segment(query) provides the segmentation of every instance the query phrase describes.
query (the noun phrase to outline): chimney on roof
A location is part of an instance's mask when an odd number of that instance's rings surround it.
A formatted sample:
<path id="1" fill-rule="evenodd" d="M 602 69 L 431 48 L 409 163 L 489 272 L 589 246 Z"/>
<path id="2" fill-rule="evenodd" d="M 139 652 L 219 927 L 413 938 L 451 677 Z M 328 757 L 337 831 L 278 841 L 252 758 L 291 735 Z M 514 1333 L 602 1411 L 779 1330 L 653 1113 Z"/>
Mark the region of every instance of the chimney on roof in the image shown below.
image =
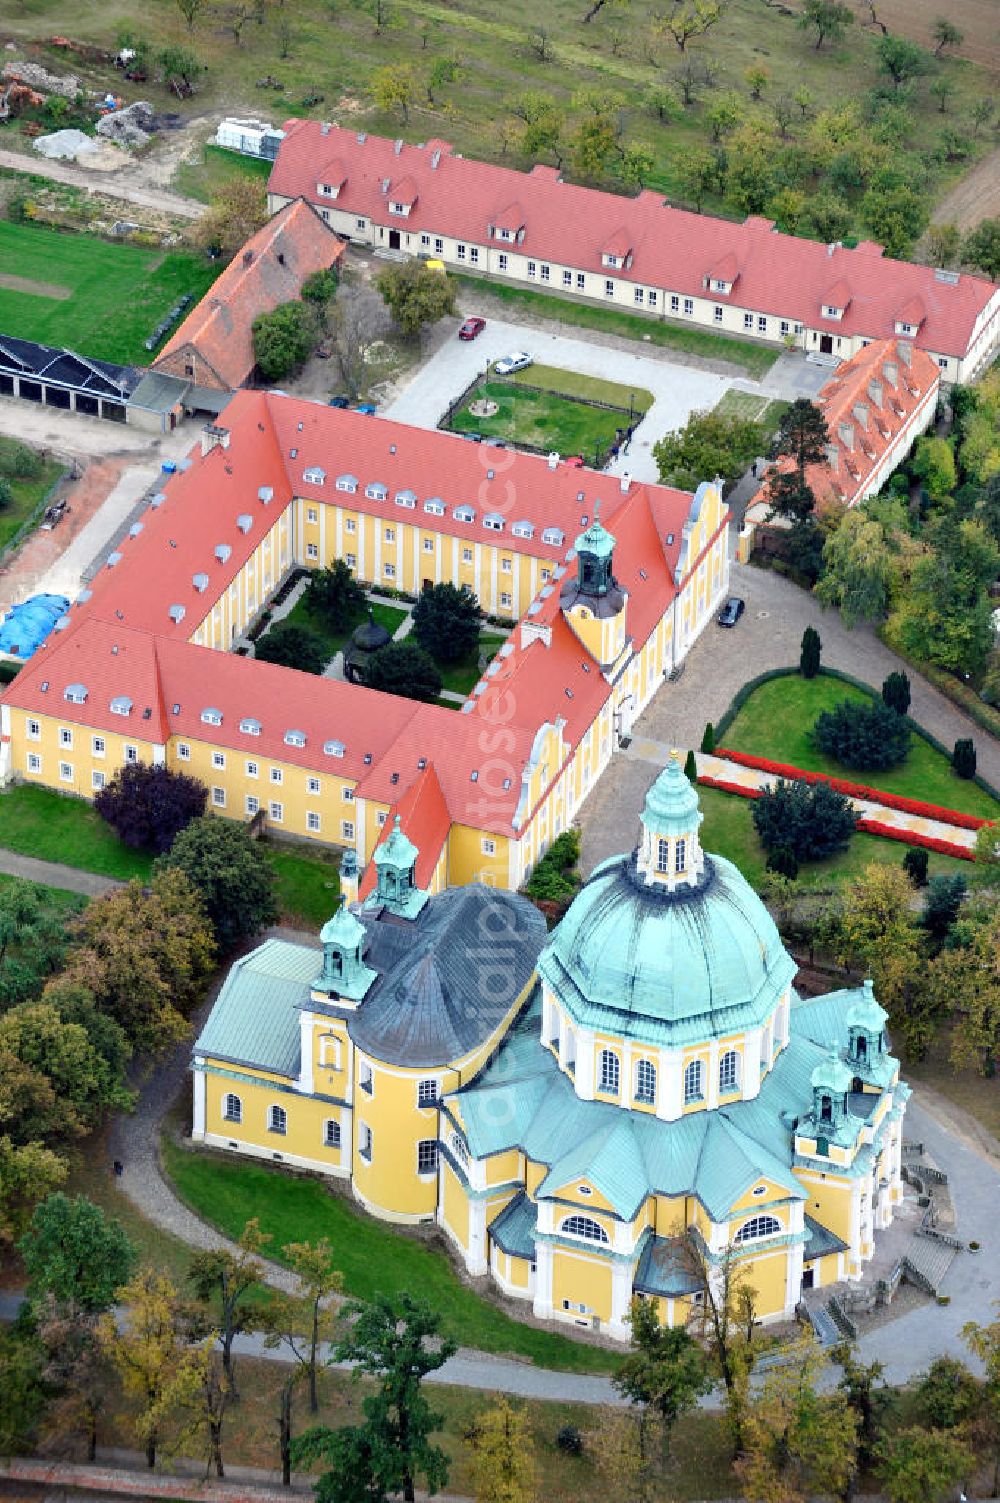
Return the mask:
<path id="1" fill-rule="evenodd" d="M 326 136 L 330 133 L 330 122 L 324 121 L 321 125 L 321 135 Z"/>
<path id="2" fill-rule="evenodd" d="M 209 424 L 202 430 L 201 441 L 202 458 L 206 456 L 215 447 L 229 448 L 231 435 L 229 429 L 216 424 Z"/>
<path id="3" fill-rule="evenodd" d="M 254 257 L 253 249 L 248 249 L 244 251 L 242 261 L 245 268 L 250 266 L 252 264 Z"/>
<path id="4" fill-rule="evenodd" d="M 841 442 L 848 451 L 853 451 L 854 447 L 854 430 L 852 424 L 842 420 L 838 425 L 838 436 Z"/>
<path id="5" fill-rule="evenodd" d="M 839 467 L 839 450 L 836 444 L 832 442 L 827 444 L 826 451 L 827 464 L 830 470 L 837 474 Z"/>
<path id="6" fill-rule="evenodd" d="M 883 405 L 883 389 L 882 384 L 877 378 L 873 378 L 869 381 L 868 388 L 868 395 L 874 406 L 881 409 Z"/>
<path id="7" fill-rule="evenodd" d="M 901 340 L 897 342 L 897 350 L 899 357 L 904 364 L 909 367 L 912 363 L 912 344 L 908 341 Z"/>
<path id="8" fill-rule="evenodd" d="M 857 402 L 852 409 L 853 415 L 861 430 L 866 432 L 868 428 L 868 407 L 862 402 Z"/>
<path id="9" fill-rule="evenodd" d="M 359 145 L 364 145 L 367 139 L 367 133 L 363 131 L 359 131 L 356 138 Z"/>
<path id="10" fill-rule="evenodd" d="M 401 153 L 403 144 L 403 140 L 400 138 L 395 140 L 394 145 L 394 154 L 398 157 Z"/>
<path id="11" fill-rule="evenodd" d="M 624 471 L 620 478 L 620 490 L 623 495 L 627 495 L 630 488 L 632 477 L 630 471 Z"/>
<path id="12" fill-rule="evenodd" d="M 439 164 L 441 153 L 440 149 L 435 149 L 432 155 L 430 164 L 431 170 L 435 170 Z"/>
<path id="13" fill-rule="evenodd" d="M 898 386 L 899 370 L 897 363 L 890 361 L 885 361 L 883 364 L 883 374 L 887 383 L 894 389 Z"/>
<path id="14" fill-rule="evenodd" d="M 556 450 L 549 453 L 547 462 L 549 470 L 553 471 L 558 467 L 560 456 Z"/>

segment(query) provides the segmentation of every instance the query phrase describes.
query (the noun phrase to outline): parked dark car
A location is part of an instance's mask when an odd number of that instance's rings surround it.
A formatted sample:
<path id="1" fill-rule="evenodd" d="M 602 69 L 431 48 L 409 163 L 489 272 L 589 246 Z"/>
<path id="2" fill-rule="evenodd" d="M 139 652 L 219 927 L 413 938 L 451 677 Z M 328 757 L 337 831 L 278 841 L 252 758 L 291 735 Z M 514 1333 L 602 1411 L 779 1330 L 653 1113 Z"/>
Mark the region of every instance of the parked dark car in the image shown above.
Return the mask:
<path id="1" fill-rule="evenodd" d="M 374 415 L 377 410 L 375 405 L 370 403 L 359 403 L 355 409 L 359 413 L 370 415 Z"/>
<path id="2" fill-rule="evenodd" d="M 337 395 L 330 399 L 328 405 L 334 408 L 341 409 L 345 409 L 349 408 L 350 404 L 349 398 L 343 395 Z"/>
<path id="3" fill-rule="evenodd" d="M 725 627 L 735 627 L 745 609 L 745 601 L 739 597 L 730 597 L 726 602 L 717 619 L 719 625 Z"/>
<path id="4" fill-rule="evenodd" d="M 471 341 L 479 335 L 485 327 L 486 321 L 482 317 L 474 316 L 465 320 L 458 332 L 459 339 L 465 341 Z"/>

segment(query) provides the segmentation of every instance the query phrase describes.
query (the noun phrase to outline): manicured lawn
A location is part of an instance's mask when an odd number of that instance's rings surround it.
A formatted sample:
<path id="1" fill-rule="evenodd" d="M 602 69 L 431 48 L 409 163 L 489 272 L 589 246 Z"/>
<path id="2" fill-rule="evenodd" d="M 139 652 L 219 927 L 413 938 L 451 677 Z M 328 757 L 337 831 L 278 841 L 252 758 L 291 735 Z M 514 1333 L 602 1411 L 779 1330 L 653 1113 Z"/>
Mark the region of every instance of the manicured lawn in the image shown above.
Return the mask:
<path id="1" fill-rule="evenodd" d="M 486 278 L 449 273 L 470 290 L 484 288 L 501 302 L 523 307 L 539 317 L 677 349 L 709 359 L 727 361 L 742 368 L 751 376 L 760 377 L 770 369 L 780 353 L 772 348 L 753 345 L 706 330 L 651 317 L 641 317 L 615 308 L 587 304 L 494 281 Z"/>
<path id="2" fill-rule="evenodd" d="M 890 792 L 987 818 L 1000 818 L 1000 805 L 974 783 L 956 777 L 947 759 L 916 734 L 912 735 L 910 752 L 904 764 L 889 771 L 868 773 L 844 767 L 813 748 L 810 733 L 818 714 L 844 700 L 861 701 L 871 696 L 849 684 L 823 674 L 809 681 L 796 674 L 768 681 L 754 691 L 723 738 L 727 748 L 862 783 Z"/>
<path id="3" fill-rule="evenodd" d="M 271 170 L 272 163 L 210 144 L 206 144 L 198 161 L 184 161 L 178 169 L 171 187 L 179 193 L 208 203 L 217 190 L 235 178 L 254 177 L 266 182 Z"/>
<path id="4" fill-rule="evenodd" d="M 220 272 L 221 265 L 189 251 L 165 251 L 109 242 L 98 237 L 40 226 L 0 221 L 0 266 L 38 284 L 38 291 L 0 286 L 0 329 L 10 335 L 70 348 L 90 357 L 118 363 L 148 364 L 151 357 L 143 342 L 184 292 L 199 300 Z"/>
<path id="5" fill-rule="evenodd" d="M 179 1194 L 192 1208 L 227 1235 L 237 1237 L 248 1219 L 258 1217 L 263 1231 L 274 1236 L 270 1253 L 279 1258 L 283 1243 L 328 1237 L 336 1252 L 347 1293 L 366 1299 L 379 1292 L 418 1291 L 442 1315 L 446 1329 L 462 1344 L 487 1351 L 517 1354 L 544 1366 L 583 1371 L 608 1371 L 617 1364 L 614 1354 L 576 1342 L 563 1335 L 534 1329 L 515 1320 L 461 1282 L 444 1250 L 364 1214 L 344 1195 L 312 1178 L 293 1177 L 245 1159 L 231 1162 L 209 1154 L 188 1152 L 164 1136 L 162 1150 L 165 1166 Z"/>
<path id="6" fill-rule="evenodd" d="M 16 852 L 121 880 L 148 878 L 153 859 L 146 853 L 127 849 L 87 802 L 45 788 L 19 785 L 0 795 L 0 846 Z M 339 891 L 338 858 L 334 853 L 312 853 L 308 849 L 270 844 L 264 850 L 277 876 L 277 900 L 284 920 L 303 928 L 316 929 L 330 916 Z"/>
<path id="7" fill-rule="evenodd" d="M 525 370 L 517 372 L 510 378 L 515 384 L 540 387 L 564 396 L 584 398 L 609 403 L 622 409 L 645 413 L 652 406 L 654 398 L 648 391 L 576 372 L 540 364 L 535 364 Z"/>
<path id="8" fill-rule="evenodd" d="M 328 661 L 334 657 L 337 651 L 342 649 L 357 626 L 367 619 L 368 604 L 354 619 L 344 632 L 336 632 L 321 613 L 309 609 L 308 592 L 301 596 L 289 614 L 283 618 L 284 622 L 305 628 L 321 638 L 328 652 Z M 370 605 L 375 622 L 385 627 L 393 635 L 408 613 L 402 608 L 372 601 Z"/>
<path id="9" fill-rule="evenodd" d="M 478 651 L 473 657 L 454 664 L 437 664 L 442 678 L 443 689 L 465 694 L 469 693 L 482 675 L 489 661 L 493 658 L 505 639 L 504 635 L 488 632 L 481 632 Z"/>
<path id="10" fill-rule="evenodd" d="M 783 414 L 790 404 L 785 400 L 772 399 L 730 388 L 723 395 L 715 407 L 715 412 L 728 417 L 734 416 L 768 424 L 771 429 L 776 429 Z"/>
<path id="11" fill-rule="evenodd" d="M 553 393 L 515 386 L 506 380 L 485 380 L 473 391 L 469 401 L 452 416 L 449 426 L 455 432 L 474 432 L 565 454 L 582 454 L 588 462 L 593 460 L 595 449 L 606 450 L 616 437 L 616 431 L 628 423 L 628 411 L 613 410 L 587 405 Z M 498 404 L 498 411 L 491 417 L 476 416 L 471 410 L 471 403 L 481 399 L 492 400 Z"/>
<path id="12" fill-rule="evenodd" d="M 19 479 L 8 476 L 13 494 L 12 502 L 0 510 L 0 552 L 4 549 L 18 531 L 35 513 L 64 468 L 61 462 L 53 458 L 48 458 L 42 461 L 42 468 L 38 477 L 33 479 Z M 0 454 L 10 451 L 17 440 L 0 436 Z"/>
<path id="13" fill-rule="evenodd" d="M 752 801 L 720 790 L 702 786 L 699 793 L 704 820 L 700 832 L 701 843 L 706 851 L 718 853 L 732 861 L 754 887 L 764 879 L 766 859 L 752 822 Z M 858 876 L 871 863 L 900 865 L 908 848 L 902 843 L 859 832 L 853 835 L 847 850 L 838 857 L 804 864 L 800 869 L 799 882 L 804 886 L 823 889 Z M 960 873 L 969 881 L 976 869 L 968 862 L 929 851 L 929 875 Z"/>

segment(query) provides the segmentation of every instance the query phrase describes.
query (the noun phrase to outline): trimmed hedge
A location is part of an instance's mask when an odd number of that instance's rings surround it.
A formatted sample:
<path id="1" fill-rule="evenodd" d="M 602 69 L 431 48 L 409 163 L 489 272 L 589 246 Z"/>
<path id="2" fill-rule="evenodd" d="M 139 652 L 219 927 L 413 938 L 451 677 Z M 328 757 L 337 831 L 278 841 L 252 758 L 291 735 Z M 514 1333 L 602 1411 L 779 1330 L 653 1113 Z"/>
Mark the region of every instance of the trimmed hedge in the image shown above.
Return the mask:
<path id="1" fill-rule="evenodd" d="M 994 822 L 984 818 L 883 791 L 873 787 L 757 757 L 752 755 L 719 747 L 714 754 L 720 758 L 788 779 L 813 783 L 822 782 L 831 785 L 836 791 L 846 795 L 878 803 L 885 807 L 928 818 L 969 830 L 977 830 Z"/>
<path id="2" fill-rule="evenodd" d="M 759 799 L 762 795 L 761 789 L 755 786 L 744 785 L 733 783 L 707 775 L 699 775 L 698 784 L 750 799 Z"/>
<path id="3" fill-rule="evenodd" d="M 884 824 L 876 820 L 868 818 L 860 818 L 857 822 L 857 829 L 871 834 L 960 859 L 971 861 L 975 861 L 975 850 L 912 831 Z"/>

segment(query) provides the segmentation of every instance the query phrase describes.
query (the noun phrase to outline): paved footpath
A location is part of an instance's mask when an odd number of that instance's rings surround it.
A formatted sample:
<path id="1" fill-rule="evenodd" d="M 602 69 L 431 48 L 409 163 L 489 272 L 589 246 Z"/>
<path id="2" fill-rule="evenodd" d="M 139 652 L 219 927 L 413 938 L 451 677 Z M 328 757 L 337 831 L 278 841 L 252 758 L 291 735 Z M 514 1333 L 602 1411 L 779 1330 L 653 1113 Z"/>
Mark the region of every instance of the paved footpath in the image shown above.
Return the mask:
<path id="1" fill-rule="evenodd" d="M 206 204 L 164 189 L 148 188 L 109 173 L 93 173 L 68 162 L 51 160 L 34 151 L 30 156 L 22 152 L 3 149 L 0 153 L 0 167 L 50 179 L 107 197 L 134 202 L 139 205 L 188 219 L 198 219 L 206 212 Z"/>
<path id="2" fill-rule="evenodd" d="M 0 873 L 37 883 L 78 893 L 88 897 L 97 897 L 123 884 L 116 880 L 58 863 L 42 860 L 18 854 L 0 847 Z"/>

